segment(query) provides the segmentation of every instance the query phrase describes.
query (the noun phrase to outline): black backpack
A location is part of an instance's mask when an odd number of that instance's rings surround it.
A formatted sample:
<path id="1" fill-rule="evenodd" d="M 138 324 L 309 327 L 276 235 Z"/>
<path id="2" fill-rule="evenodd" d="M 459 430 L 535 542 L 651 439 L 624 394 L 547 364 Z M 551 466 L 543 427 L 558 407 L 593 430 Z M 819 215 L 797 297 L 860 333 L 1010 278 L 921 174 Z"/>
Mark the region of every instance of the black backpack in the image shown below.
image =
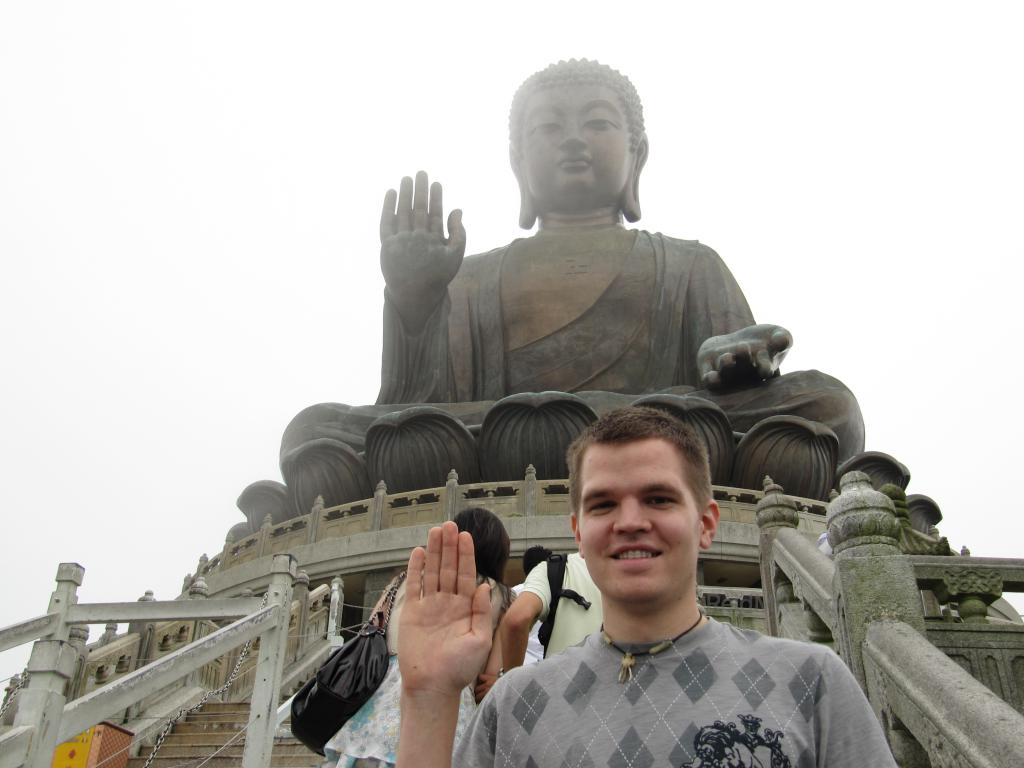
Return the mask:
<path id="1" fill-rule="evenodd" d="M 551 598 L 547 617 L 538 630 L 538 638 L 544 648 L 546 658 L 558 606 L 562 597 L 571 600 L 588 611 L 592 604 L 574 590 L 562 588 L 568 556 L 564 554 L 553 554 L 546 560 L 547 574 Z"/>

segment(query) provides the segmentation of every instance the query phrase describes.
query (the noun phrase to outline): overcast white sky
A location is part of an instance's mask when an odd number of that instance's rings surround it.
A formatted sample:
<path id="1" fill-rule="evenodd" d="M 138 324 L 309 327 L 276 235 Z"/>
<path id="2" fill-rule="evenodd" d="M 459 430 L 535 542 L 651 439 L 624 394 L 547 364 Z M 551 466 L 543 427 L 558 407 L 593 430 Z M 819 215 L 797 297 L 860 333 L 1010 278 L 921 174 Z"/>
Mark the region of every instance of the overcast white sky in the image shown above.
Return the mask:
<path id="1" fill-rule="evenodd" d="M 708 243 L 722 255 L 745 291 L 759 321 L 786 325 L 797 340 L 784 370 L 818 368 L 839 377 L 858 395 L 867 422 L 867 448 L 892 453 L 913 471 L 909 491 L 931 495 L 944 511 L 943 533 L 978 556 L 1024 557 L 1024 525 L 1019 502 L 1022 356 L 1020 268 L 1024 203 L 1024 50 L 1021 7 L 1014 3 L 537 3 L 379 4 L 379 12 L 340 3 L 5 3 L 0 6 L 0 503 L 4 529 L 0 626 L 44 612 L 58 562 L 72 559 L 86 566 L 81 601 L 133 600 L 149 589 L 169 600 L 201 554 L 220 551 L 227 528 L 242 519 L 234 500 L 250 481 L 280 478 L 276 456 L 282 430 L 296 412 L 315 402 L 372 403 L 379 387 L 382 291 L 377 234 L 382 193 L 422 167 L 444 184 L 446 204 L 464 208 L 471 253 L 517 237 L 517 193 L 507 160 L 507 111 L 513 91 L 526 76 L 561 57 L 594 57 L 629 74 L 643 98 L 652 153 L 642 180 L 643 227 Z M 0 654 L 0 679 L 21 669 L 27 652 Z"/>

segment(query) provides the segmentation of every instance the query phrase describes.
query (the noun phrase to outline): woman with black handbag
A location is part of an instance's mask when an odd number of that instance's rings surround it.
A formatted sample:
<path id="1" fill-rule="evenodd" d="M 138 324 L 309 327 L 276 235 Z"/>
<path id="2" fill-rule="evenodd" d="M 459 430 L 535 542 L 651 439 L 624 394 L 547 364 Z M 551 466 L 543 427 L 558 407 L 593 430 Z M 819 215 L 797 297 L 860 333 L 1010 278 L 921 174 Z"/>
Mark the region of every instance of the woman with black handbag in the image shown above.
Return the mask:
<path id="1" fill-rule="evenodd" d="M 386 611 L 388 592 L 395 592 L 385 635 L 390 655 L 387 674 L 377 691 L 325 745 L 324 752 L 326 759 L 323 768 L 390 768 L 395 765 L 400 719 L 401 678 L 397 661 L 398 631 L 402 606 L 405 598 L 404 573 L 394 579 L 373 611 Z M 473 538 L 476 556 L 478 582 L 488 581 L 491 585 L 492 633 L 496 630 L 501 617 L 510 603 L 510 591 L 501 581 L 509 555 L 510 541 L 506 530 L 498 517 L 483 508 L 469 508 L 457 514 L 454 520 L 459 530 L 469 532 Z M 457 742 L 469 721 L 476 706 L 472 688 L 463 691 L 456 737 Z M 497 675 L 502 665 L 500 645 L 495 634 L 490 655 L 482 673 Z"/>

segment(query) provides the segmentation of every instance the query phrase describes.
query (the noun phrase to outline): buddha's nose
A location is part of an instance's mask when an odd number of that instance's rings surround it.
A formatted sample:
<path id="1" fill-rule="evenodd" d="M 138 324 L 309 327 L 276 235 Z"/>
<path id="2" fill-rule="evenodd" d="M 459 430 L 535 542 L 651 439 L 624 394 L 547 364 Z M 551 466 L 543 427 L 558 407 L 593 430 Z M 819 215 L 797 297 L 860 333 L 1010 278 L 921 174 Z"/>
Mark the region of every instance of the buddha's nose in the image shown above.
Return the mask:
<path id="1" fill-rule="evenodd" d="M 587 144 L 576 135 L 570 135 L 564 139 L 560 147 L 566 154 L 582 154 L 587 148 Z"/>

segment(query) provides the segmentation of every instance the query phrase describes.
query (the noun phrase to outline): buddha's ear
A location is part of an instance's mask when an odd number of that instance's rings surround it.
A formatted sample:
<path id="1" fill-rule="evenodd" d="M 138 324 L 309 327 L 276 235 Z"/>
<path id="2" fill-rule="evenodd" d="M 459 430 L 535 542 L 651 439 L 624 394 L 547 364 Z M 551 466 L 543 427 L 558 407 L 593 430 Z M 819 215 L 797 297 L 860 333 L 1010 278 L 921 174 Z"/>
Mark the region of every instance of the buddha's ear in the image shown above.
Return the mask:
<path id="1" fill-rule="evenodd" d="M 639 181 L 642 170 L 647 160 L 649 147 L 646 135 L 641 139 L 633 153 L 633 162 L 630 177 L 623 192 L 621 204 L 622 212 L 627 221 L 632 223 L 638 221 L 641 217 L 641 213 L 639 201 Z"/>
<path id="2" fill-rule="evenodd" d="M 522 229 L 531 230 L 536 222 L 536 214 L 522 168 L 522 156 L 510 147 L 510 163 L 518 184 L 520 192 L 520 204 L 519 223 Z"/>

